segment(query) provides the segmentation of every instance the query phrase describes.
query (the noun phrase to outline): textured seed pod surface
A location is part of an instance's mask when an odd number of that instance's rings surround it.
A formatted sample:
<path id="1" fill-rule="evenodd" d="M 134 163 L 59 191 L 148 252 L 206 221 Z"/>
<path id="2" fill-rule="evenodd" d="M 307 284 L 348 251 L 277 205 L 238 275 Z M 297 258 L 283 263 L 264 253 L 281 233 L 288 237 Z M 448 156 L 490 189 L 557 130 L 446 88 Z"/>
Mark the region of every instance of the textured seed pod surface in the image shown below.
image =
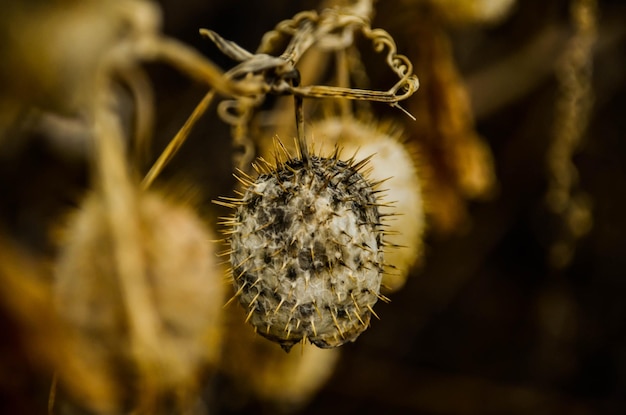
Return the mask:
<path id="1" fill-rule="evenodd" d="M 247 318 L 260 334 L 279 343 L 286 351 L 304 338 L 321 348 L 335 347 L 354 340 L 369 324 L 373 306 L 378 299 L 383 269 L 382 234 L 376 194 L 369 181 L 358 171 L 366 164 L 338 160 L 336 155 L 329 158 L 313 156 L 306 159 L 290 159 L 283 163 L 279 161 L 276 166 L 267 165 L 256 180 L 250 182 L 241 200 L 237 203 L 230 240 L 234 282 L 239 300 L 248 311 Z"/>

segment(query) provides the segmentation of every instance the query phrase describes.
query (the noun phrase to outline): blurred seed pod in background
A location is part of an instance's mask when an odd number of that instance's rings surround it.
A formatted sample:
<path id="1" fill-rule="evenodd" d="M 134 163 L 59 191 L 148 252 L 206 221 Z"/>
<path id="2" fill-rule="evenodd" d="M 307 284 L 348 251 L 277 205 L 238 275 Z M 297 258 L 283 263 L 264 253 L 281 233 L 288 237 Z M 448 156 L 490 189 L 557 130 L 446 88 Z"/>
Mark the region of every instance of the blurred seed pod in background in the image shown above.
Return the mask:
<path id="1" fill-rule="evenodd" d="M 225 405 L 243 404 L 247 401 L 262 402 L 283 413 L 295 411 L 305 406 L 325 384 L 332 374 L 340 356 L 340 349 L 321 349 L 310 344 L 300 343 L 288 354 L 279 345 L 259 336 L 249 324 L 244 323 L 245 315 L 243 308 L 233 305 L 227 307 L 224 313 L 224 341 L 220 369 L 225 377 L 231 395 Z"/>
<path id="2" fill-rule="evenodd" d="M 128 322 L 128 307 L 139 308 L 141 304 L 128 304 L 124 289 L 120 286 L 115 251 L 116 240 L 109 228 L 105 205 L 98 194 L 91 194 L 84 201 L 79 211 L 74 213 L 66 230 L 67 238 L 64 242 L 57 265 L 55 291 L 59 314 L 69 327 L 75 341 L 76 355 L 85 360 L 84 365 L 93 367 L 92 376 L 103 378 L 117 393 L 115 406 L 119 408 L 124 403 L 136 403 L 139 384 L 147 383 L 158 393 L 176 393 L 195 390 L 197 378 L 208 364 L 214 364 L 219 356 L 219 324 L 223 301 L 223 282 L 215 262 L 210 233 L 191 209 L 179 203 L 175 203 L 154 192 L 145 192 L 137 195 L 137 215 L 141 234 L 140 247 L 146 265 L 144 281 L 140 281 L 149 296 L 157 322 L 155 329 L 158 343 L 149 345 L 152 350 L 143 356 L 134 354 L 131 345 L 132 327 Z M 137 377 L 144 375 L 137 368 L 143 364 L 151 368 L 153 378 L 137 381 Z M 107 402 L 89 402 L 96 407 L 107 406 Z"/>
<path id="3" fill-rule="evenodd" d="M 369 169 L 368 176 L 373 182 L 385 180 L 380 189 L 384 189 L 384 201 L 392 205 L 379 207 L 382 216 L 389 215 L 385 223 L 387 234 L 384 241 L 391 246 L 385 251 L 385 273 L 383 277 L 383 288 L 393 292 L 403 286 L 412 266 L 418 264 L 423 254 L 422 239 L 425 227 L 424 206 L 420 173 L 416 167 L 416 153 L 402 143 L 402 132 L 398 124 L 391 122 L 382 122 L 371 119 L 367 120 L 348 117 L 331 117 L 315 121 L 311 126 L 311 134 L 316 146 L 322 154 L 331 151 L 337 145 L 345 158 L 354 156 L 357 161 L 373 155 L 368 164 Z"/>

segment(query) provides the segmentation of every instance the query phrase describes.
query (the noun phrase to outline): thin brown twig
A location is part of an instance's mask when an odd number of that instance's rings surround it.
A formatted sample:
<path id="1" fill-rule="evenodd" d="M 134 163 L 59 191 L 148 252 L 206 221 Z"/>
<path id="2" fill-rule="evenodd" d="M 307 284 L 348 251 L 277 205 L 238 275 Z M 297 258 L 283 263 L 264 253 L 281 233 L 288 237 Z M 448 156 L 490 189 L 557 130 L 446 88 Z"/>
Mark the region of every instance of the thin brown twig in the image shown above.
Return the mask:
<path id="1" fill-rule="evenodd" d="M 149 188 L 154 181 L 161 172 L 178 151 L 188 136 L 192 128 L 199 119 L 206 111 L 210 105 L 215 95 L 215 91 L 211 89 L 203 98 L 181 128 L 170 142 L 146 175 L 142 182 L 142 187 L 145 189 Z"/>

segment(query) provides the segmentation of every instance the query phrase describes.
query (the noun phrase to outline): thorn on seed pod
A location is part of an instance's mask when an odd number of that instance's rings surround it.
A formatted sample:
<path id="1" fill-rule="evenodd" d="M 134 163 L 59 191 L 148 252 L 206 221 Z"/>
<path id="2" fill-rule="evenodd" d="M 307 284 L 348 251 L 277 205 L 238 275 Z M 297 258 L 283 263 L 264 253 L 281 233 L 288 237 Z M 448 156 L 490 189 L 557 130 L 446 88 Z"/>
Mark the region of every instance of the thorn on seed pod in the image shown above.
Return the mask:
<path id="1" fill-rule="evenodd" d="M 277 342 L 288 352 L 294 344 L 307 339 L 320 348 L 332 348 L 356 339 L 369 325 L 373 306 L 378 299 L 383 271 L 383 232 L 379 209 L 381 205 L 375 187 L 366 176 L 367 161 L 340 160 L 338 150 L 328 157 L 309 155 L 307 160 L 289 155 L 281 143 L 276 143 L 275 152 L 284 155 L 271 164 L 262 158 L 254 165 L 259 175 L 253 180 L 243 177 L 248 185 L 240 199 L 226 203 L 234 209 L 232 220 L 225 232 L 229 237 L 235 290 L 239 301 L 246 310 L 246 318 L 262 336 Z"/>

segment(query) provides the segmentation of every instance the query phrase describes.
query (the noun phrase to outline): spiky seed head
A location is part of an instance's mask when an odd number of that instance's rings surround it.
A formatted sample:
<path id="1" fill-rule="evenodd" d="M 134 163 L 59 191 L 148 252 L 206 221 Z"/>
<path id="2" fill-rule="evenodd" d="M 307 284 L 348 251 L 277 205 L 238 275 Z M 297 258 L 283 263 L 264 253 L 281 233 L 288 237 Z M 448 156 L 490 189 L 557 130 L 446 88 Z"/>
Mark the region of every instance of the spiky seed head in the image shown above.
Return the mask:
<path id="1" fill-rule="evenodd" d="M 341 161 L 336 152 L 330 157 L 310 156 L 306 159 L 289 157 L 272 165 L 261 160 L 257 168 L 260 173 L 256 179 L 242 178 L 248 185 L 241 199 L 233 202 L 235 212 L 229 229 L 232 266 L 236 296 L 247 311 L 247 319 L 262 336 L 279 343 L 286 351 L 305 338 L 320 348 L 335 347 L 354 340 L 368 327 L 373 308 L 379 296 L 383 267 L 383 242 L 377 196 L 371 182 L 360 172 L 367 162 Z"/>

